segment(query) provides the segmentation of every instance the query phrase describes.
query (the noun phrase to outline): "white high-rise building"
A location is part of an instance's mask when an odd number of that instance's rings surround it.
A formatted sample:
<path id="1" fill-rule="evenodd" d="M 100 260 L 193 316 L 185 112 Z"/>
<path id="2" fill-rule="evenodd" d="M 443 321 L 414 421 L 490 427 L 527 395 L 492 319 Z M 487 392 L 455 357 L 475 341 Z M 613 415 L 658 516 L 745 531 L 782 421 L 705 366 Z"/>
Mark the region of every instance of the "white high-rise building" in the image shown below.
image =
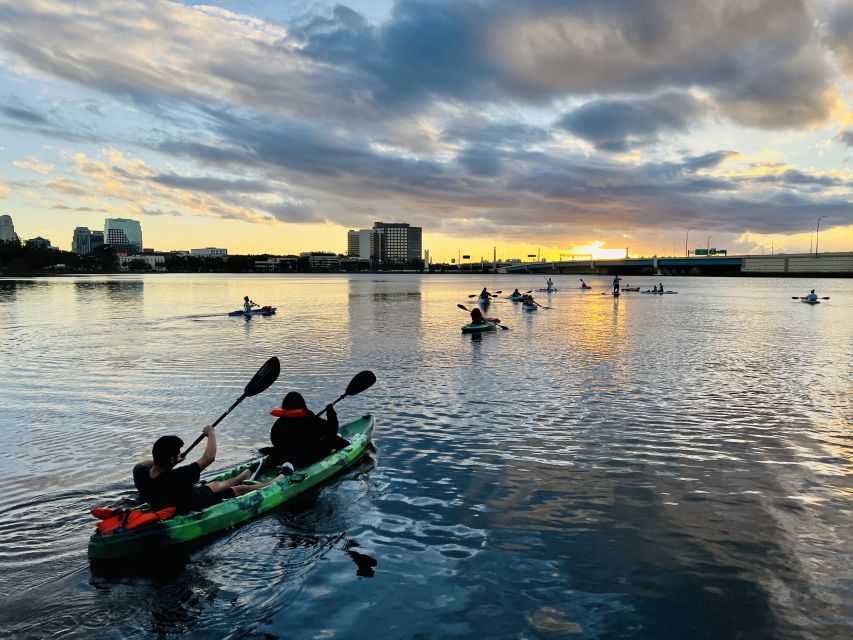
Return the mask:
<path id="1" fill-rule="evenodd" d="M 0 215 L 0 241 L 18 241 L 19 239 L 14 229 L 12 218 L 8 215 Z"/>
<path id="2" fill-rule="evenodd" d="M 121 218 L 109 218 L 105 220 L 104 235 L 104 244 L 112 245 L 119 251 L 123 251 L 141 253 L 143 247 L 141 227 L 140 223 L 134 220 Z"/>
<path id="3" fill-rule="evenodd" d="M 348 248 L 347 255 L 350 257 L 357 257 L 361 259 L 371 259 L 371 254 L 372 230 L 368 229 L 360 230 L 348 230 Z"/>

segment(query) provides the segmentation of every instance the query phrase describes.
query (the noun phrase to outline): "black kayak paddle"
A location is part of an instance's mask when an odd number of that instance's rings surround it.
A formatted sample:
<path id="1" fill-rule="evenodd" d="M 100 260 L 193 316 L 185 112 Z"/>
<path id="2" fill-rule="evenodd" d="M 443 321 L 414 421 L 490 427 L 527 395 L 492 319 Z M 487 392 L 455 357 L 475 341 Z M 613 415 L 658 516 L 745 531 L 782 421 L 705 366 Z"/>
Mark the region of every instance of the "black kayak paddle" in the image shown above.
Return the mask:
<path id="1" fill-rule="evenodd" d="M 246 386 L 243 393 L 211 426 L 216 427 L 232 410 L 246 398 L 254 396 L 264 391 L 278 378 L 280 371 L 280 363 L 278 358 L 273 356 L 260 368 Z M 180 456 L 184 458 L 206 436 L 202 433 Z"/>
<path id="2" fill-rule="evenodd" d="M 359 394 L 366 390 L 375 384 L 376 380 L 375 374 L 368 370 L 360 372 L 354 376 L 348 385 L 345 392 L 329 405 L 317 414 L 318 417 L 326 413 L 328 407 L 336 404 L 347 396 L 354 396 Z"/>

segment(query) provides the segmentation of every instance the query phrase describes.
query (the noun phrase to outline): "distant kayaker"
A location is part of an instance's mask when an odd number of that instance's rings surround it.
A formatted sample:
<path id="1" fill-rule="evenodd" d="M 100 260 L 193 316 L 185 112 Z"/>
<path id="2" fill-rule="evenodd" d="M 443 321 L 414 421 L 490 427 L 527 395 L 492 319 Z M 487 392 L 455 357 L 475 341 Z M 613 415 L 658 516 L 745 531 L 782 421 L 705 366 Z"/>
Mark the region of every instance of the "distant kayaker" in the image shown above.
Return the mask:
<path id="1" fill-rule="evenodd" d="M 579 279 L 581 283 L 581 288 L 592 288 L 588 286 L 583 279 Z"/>
<path id="2" fill-rule="evenodd" d="M 480 299 L 484 299 L 486 300 L 490 299 L 490 298 L 492 294 L 488 291 L 486 287 L 484 287 L 481 292 L 479 296 Z"/>
<path id="3" fill-rule="evenodd" d="M 484 317 L 481 310 L 475 307 L 470 312 L 472 324 L 482 324 L 486 322 L 499 323 L 500 321 L 498 318 Z"/>
<path id="4" fill-rule="evenodd" d="M 198 484 L 201 471 L 213 463 L 216 457 L 217 445 L 214 427 L 208 425 L 202 430 L 207 439 L 205 450 L 198 460 L 188 465 L 175 467 L 185 459 L 179 455 L 184 442 L 174 434 L 161 437 L 153 444 L 152 459 L 138 463 L 133 470 L 134 483 L 141 497 L 155 510 L 176 506 L 178 513 L 199 510 L 217 504 L 226 499 L 236 497 L 267 486 L 285 476 L 280 476 L 270 482 L 247 485 L 241 484 L 251 476 L 252 470 L 247 470 L 232 479 Z"/>
<path id="5" fill-rule="evenodd" d="M 612 280 L 613 287 L 613 291 L 615 292 L 619 292 L 621 279 L 618 275 L 615 275 L 613 281 Z"/>
<path id="6" fill-rule="evenodd" d="M 652 292 L 655 293 L 659 292 L 658 291 L 658 286 L 654 284 Z"/>
<path id="7" fill-rule="evenodd" d="M 547 279 L 546 286 L 549 291 L 553 288 L 553 282 L 551 278 L 550 277 Z"/>
<path id="8" fill-rule="evenodd" d="M 295 468 L 302 468 L 310 465 L 350 444 L 349 441 L 339 436 L 337 430 L 339 425 L 337 415 L 331 404 L 326 407 L 327 419 L 321 419 L 308 409 L 304 399 L 298 392 L 289 392 L 284 398 L 280 409 L 275 409 L 270 413 L 278 418 L 271 428 L 270 437 L 274 450 L 273 457 L 276 462 L 289 461 Z"/>
<path id="9" fill-rule="evenodd" d="M 815 292 L 815 290 L 811 290 L 811 292 L 804 298 L 808 301 L 815 301 L 819 298 L 818 297 Z"/>
<path id="10" fill-rule="evenodd" d="M 250 300 L 248 296 L 244 296 L 244 303 L 243 307 L 245 313 L 250 313 L 252 308 L 260 305 Z"/>
<path id="11" fill-rule="evenodd" d="M 664 292 L 664 288 L 662 283 L 660 283 L 659 286 L 659 292 L 662 293 Z"/>
<path id="12" fill-rule="evenodd" d="M 522 295 L 519 291 L 517 287 L 512 293 L 511 296 L 514 297 L 519 297 Z"/>

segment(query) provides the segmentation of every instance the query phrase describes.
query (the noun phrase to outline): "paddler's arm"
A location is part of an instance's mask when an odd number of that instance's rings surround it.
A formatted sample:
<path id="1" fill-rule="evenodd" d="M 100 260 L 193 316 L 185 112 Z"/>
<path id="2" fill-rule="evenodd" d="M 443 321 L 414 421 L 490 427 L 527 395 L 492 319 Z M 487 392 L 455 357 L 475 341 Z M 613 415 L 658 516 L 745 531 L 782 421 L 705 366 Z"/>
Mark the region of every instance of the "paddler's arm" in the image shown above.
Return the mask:
<path id="1" fill-rule="evenodd" d="M 205 449 L 202 455 L 196 462 L 201 470 L 203 470 L 215 461 L 217 449 L 215 430 L 212 425 L 207 425 L 203 430 L 203 434 L 207 436 L 207 440 Z"/>

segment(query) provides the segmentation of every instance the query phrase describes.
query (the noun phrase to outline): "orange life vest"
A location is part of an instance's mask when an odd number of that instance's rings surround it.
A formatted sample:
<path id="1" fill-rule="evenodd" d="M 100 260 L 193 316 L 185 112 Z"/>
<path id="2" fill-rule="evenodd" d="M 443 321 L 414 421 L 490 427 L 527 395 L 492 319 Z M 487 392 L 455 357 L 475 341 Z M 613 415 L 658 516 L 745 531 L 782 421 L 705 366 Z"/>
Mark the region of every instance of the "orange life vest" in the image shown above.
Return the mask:
<path id="1" fill-rule="evenodd" d="M 306 417 L 309 415 L 307 411 L 303 409 L 289 409 L 275 408 L 269 413 L 272 415 L 278 417 L 297 418 L 302 417 Z"/>
<path id="2" fill-rule="evenodd" d="M 176 507 L 168 507 L 159 511 L 153 512 L 144 512 L 137 508 L 128 510 L 105 508 L 96 508 L 91 510 L 92 515 L 100 520 L 96 526 L 101 533 L 107 535 L 137 528 L 154 522 L 158 522 L 172 517 L 176 511 Z"/>

